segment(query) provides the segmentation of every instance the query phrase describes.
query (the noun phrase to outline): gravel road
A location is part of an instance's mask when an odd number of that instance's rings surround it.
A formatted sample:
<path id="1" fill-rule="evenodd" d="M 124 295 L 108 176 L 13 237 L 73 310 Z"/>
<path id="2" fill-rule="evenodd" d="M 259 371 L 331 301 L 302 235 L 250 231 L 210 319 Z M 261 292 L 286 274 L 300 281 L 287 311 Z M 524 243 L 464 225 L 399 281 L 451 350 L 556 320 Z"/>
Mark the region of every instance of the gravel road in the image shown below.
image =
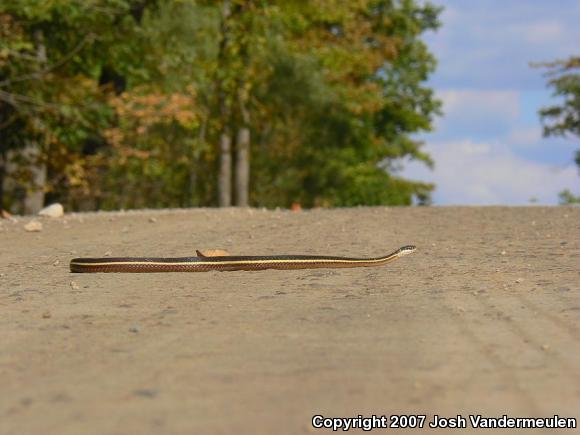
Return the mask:
<path id="1" fill-rule="evenodd" d="M 0 222 L 0 434 L 277 434 L 326 433 L 312 428 L 312 416 L 339 417 L 387 415 L 466 416 L 473 414 L 489 416 L 580 418 L 580 207 L 432 207 L 428 208 L 353 208 L 295 212 L 252 209 L 205 209 L 76 214 L 40 219 L 42 231 L 28 232 L 23 228 L 32 218 Z M 378 257 L 406 244 L 416 244 L 419 251 L 384 267 L 359 269 L 148 274 L 70 274 L 67 264 L 73 256 L 191 256 L 198 249 L 225 249 L 233 255 L 314 254 Z M 554 433 L 539 429 L 517 433 Z M 578 433 L 578 429 L 558 433 Z"/>

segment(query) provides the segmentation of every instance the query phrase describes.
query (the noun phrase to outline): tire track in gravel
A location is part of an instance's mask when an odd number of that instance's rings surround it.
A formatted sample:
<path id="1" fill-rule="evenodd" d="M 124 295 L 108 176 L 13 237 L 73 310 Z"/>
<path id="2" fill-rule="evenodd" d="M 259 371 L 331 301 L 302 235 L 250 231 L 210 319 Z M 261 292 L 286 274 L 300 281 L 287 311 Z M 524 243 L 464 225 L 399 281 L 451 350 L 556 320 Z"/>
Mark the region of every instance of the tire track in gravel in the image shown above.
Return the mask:
<path id="1" fill-rule="evenodd" d="M 466 319 L 465 310 L 465 304 L 471 302 L 464 296 L 468 296 L 459 292 L 459 300 L 451 300 L 448 294 L 442 302 L 443 308 L 446 312 L 450 320 L 454 322 L 457 328 L 462 335 L 466 337 L 466 341 L 476 348 L 477 352 L 495 368 L 497 374 L 505 385 L 518 396 L 518 402 L 524 405 L 525 412 L 529 414 L 539 414 L 541 409 L 536 399 L 522 385 L 517 375 L 517 370 L 508 363 L 499 351 L 496 350 L 495 342 L 488 340 L 498 335 L 490 333 L 490 329 L 497 326 L 492 322 L 485 322 L 484 316 L 486 315 L 485 306 L 482 314 L 480 309 L 473 311 L 480 313 L 477 319 L 481 321 L 484 326 L 487 326 L 482 334 L 479 332 L 479 328 L 471 326 Z M 457 302 L 458 302 L 464 305 L 458 305 Z M 456 292 L 453 296 L 457 296 Z"/>
<path id="2" fill-rule="evenodd" d="M 524 343 L 529 347 L 544 352 L 560 363 L 562 368 L 566 369 L 570 378 L 575 379 L 580 385 L 580 374 L 577 369 L 580 365 L 580 361 L 568 361 L 562 353 L 558 352 L 548 343 L 560 334 L 559 338 L 563 337 L 565 341 L 563 344 L 568 347 L 576 345 L 573 343 L 566 343 L 569 338 L 568 334 L 562 335 L 562 329 L 554 329 L 554 324 L 550 318 L 545 316 L 520 316 L 514 315 L 515 310 L 511 311 L 499 308 L 488 300 L 488 297 L 473 297 L 484 308 L 486 312 L 493 313 L 494 317 Z M 515 295 L 512 295 L 502 298 L 503 301 L 520 301 L 520 298 Z M 537 337 L 550 337 L 541 340 Z M 539 310 L 536 314 L 542 314 Z"/>
<path id="3" fill-rule="evenodd" d="M 570 335 L 571 338 L 575 341 L 577 345 L 580 344 L 580 328 L 576 325 L 563 320 L 556 315 L 547 310 L 542 308 L 527 297 L 521 294 L 515 294 L 514 296 L 531 311 L 549 321 L 556 327 L 562 331 Z M 572 307 L 571 309 L 580 310 L 580 301 L 578 301 L 578 306 Z M 568 310 L 571 308 L 563 308 L 561 312 Z"/>

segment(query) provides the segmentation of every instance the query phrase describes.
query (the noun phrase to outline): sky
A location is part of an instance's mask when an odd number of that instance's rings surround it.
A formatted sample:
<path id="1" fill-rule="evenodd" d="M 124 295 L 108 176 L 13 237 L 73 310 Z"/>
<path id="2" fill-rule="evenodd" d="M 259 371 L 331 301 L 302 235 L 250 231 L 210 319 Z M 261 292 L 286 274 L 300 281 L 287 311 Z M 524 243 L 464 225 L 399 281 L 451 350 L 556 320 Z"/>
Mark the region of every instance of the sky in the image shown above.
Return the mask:
<path id="1" fill-rule="evenodd" d="M 574 151 L 580 147 L 579 138 L 543 138 L 538 109 L 560 102 L 546 86 L 545 70 L 530 67 L 530 63 L 564 59 L 580 53 L 580 0 L 480 0 L 476 1 L 454 0 L 431 0 L 431 3 L 444 7 L 441 17 L 442 25 L 438 31 L 426 34 L 424 40 L 438 60 L 438 66 L 428 83 L 442 102 L 444 115 L 435 120 L 435 131 L 420 136 L 425 143 L 424 149 L 436 160 L 433 171 L 422 164 L 409 161 L 402 173 L 403 177 L 436 183 L 433 201 L 436 205 L 466 204 L 473 205 L 493 205 L 558 204 L 558 192 L 567 188 L 580 195 L 580 177 L 574 161 Z"/>

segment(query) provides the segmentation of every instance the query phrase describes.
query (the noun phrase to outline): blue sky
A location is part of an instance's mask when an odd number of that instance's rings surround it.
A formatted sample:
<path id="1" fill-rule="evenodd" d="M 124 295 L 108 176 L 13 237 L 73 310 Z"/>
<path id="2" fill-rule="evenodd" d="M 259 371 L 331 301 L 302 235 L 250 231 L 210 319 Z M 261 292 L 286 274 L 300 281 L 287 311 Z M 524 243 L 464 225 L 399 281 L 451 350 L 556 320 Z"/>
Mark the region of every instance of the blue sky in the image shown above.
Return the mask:
<path id="1" fill-rule="evenodd" d="M 530 62 L 550 61 L 580 54 L 580 1 L 576 0 L 501 0 L 431 0 L 435 4 L 445 7 L 441 16 L 442 26 L 437 32 L 427 34 L 424 39 L 438 60 L 438 67 L 429 82 L 443 102 L 444 116 L 436 120 L 434 132 L 421 136 L 426 144 L 424 148 L 435 160 L 435 169 L 431 170 L 418 163 L 408 163 L 402 173 L 405 177 L 433 182 L 438 186 L 432 198 L 437 205 L 462 204 L 484 205 L 495 204 L 518 205 L 529 204 L 532 198 L 540 204 L 557 204 L 559 191 L 567 188 L 580 195 L 580 177 L 573 160 L 574 151 L 580 147 L 578 138 L 543 138 L 538 112 L 539 108 L 557 102 L 546 85 L 543 70 L 529 67 Z"/>

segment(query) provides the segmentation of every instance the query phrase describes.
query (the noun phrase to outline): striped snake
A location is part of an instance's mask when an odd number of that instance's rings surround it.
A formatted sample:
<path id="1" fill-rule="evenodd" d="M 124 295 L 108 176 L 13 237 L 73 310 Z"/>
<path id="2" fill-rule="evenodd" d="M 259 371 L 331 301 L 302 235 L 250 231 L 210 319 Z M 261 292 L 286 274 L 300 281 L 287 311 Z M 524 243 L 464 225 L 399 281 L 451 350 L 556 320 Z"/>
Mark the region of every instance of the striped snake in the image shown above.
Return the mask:
<path id="1" fill-rule="evenodd" d="M 330 256 L 290 255 L 262 256 L 207 256 L 198 251 L 196 257 L 171 258 L 142 258 L 130 257 L 108 258 L 76 258 L 71 260 L 70 267 L 71 272 L 89 273 L 104 272 L 127 272 L 136 273 L 159 272 L 196 272 L 219 271 L 252 271 L 270 269 L 288 270 L 293 269 L 336 268 L 370 267 L 383 265 L 415 251 L 416 246 L 404 246 L 394 252 L 383 257 L 369 258 L 354 258 Z"/>

